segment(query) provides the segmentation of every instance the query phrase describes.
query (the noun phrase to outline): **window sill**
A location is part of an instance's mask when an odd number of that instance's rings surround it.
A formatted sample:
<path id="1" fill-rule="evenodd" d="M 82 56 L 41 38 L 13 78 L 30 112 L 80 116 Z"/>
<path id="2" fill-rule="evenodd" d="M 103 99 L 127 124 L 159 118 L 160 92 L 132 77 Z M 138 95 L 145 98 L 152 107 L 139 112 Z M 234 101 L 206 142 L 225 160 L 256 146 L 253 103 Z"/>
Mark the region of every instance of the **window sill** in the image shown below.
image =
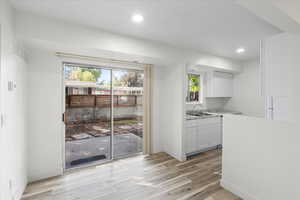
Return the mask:
<path id="1" fill-rule="evenodd" d="M 201 102 L 186 102 L 187 105 L 203 105 L 203 103 Z"/>

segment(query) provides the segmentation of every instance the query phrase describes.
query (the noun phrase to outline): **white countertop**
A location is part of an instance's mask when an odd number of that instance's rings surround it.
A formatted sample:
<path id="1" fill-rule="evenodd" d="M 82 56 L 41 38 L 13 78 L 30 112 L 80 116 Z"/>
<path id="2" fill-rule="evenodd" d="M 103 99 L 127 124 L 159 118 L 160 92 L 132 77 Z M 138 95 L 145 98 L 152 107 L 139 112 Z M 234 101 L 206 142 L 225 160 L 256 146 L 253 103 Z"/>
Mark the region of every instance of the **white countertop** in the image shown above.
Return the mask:
<path id="1" fill-rule="evenodd" d="M 237 111 L 223 110 L 208 110 L 204 112 L 207 113 L 217 115 L 231 114 L 236 115 L 242 115 L 242 112 Z"/>
<path id="2" fill-rule="evenodd" d="M 209 113 L 212 115 L 203 116 L 199 116 L 189 115 L 187 113 L 185 119 L 188 120 L 192 120 L 203 119 L 216 117 L 220 117 L 220 115 L 214 114 Z"/>

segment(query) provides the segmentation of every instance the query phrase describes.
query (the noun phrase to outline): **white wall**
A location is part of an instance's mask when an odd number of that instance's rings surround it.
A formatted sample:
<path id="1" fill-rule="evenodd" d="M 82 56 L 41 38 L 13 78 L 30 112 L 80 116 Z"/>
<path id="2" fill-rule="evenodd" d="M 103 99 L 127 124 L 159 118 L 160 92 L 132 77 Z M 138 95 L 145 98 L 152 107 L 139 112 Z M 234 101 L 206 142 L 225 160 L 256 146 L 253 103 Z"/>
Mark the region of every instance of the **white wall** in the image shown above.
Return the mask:
<path id="1" fill-rule="evenodd" d="M 1 46 L 1 76 L 0 78 L 1 82 L 0 101 L 1 105 L 0 109 L 4 117 L 4 126 L 1 130 L 0 135 L 1 160 L 0 173 L 0 200 L 19 199 L 25 187 L 27 181 L 26 172 L 26 123 L 25 119 L 26 113 L 26 101 L 25 97 L 26 93 L 26 64 L 23 58 L 22 51 L 15 41 L 14 24 L 14 11 L 6 0 L 0 0 L 0 6 Z M 8 91 L 8 81 L 14 81 L 16 88 L 12 91 Z"/>
<path id="2" fill-rule="evenodd" d="M 160 107 L 160 134 L 162 134 L 162 139 L 163 143 L 162 148 L 164 152 L 166 152 L 174 157 L 179 160 L 185 160 L 185 157 L 183 149 L 183 134 L 184 110 L 185 99 L 184 88 L 184 82 L 185 69 L 184 64 L 178 64 L 170 69 L 166 68 L 161 71 L 163 77 L 160 88 L 160 94 L 161 96 L 159 109 Z"/>
<path id="3" fill-rule="evenodd" d="M 28 177 L 29 181 L 32 181 L 62 174 L 63 158 L 62 148 L 63 128 L 61 119 L 62 111 L 62 61 L 51 52 L 32 49 L 28 55 L 28 126 L 28 154 Z"/>
<path id="4" fill-rule="evenodd" d="M 225 109 L 237 111 L 241 112 L 245 115 L 257 117 L 264 117 L 264 105 L 265 107 L 264 97 L 260 94 L 261 74 L 260 76 L 259 61 L 257 60 L 253 60 L 245 63 L 244 64 L 243 72 L 234 75 L 234 89 L 233 96 L 228 102 L 225 107 Z"/>
<path id="5" fill-rule="evenodd" d="M 243 116 L 226 115 L 224 118 L 223 135 L 222 183 L 225 188 L 237 194 L 246 200 L 271 200 L 294 199 L 300 199 L 300 193 L 299 186 L 300 174 L 299 170 L 300 166 L 300 161 L 299 157 L 300 151 L 300 147 L 299 143 L 300 139 L 300 128 L 299 124 L 293 123 L 274 121 L 268 121 L 263 119 Z"/>

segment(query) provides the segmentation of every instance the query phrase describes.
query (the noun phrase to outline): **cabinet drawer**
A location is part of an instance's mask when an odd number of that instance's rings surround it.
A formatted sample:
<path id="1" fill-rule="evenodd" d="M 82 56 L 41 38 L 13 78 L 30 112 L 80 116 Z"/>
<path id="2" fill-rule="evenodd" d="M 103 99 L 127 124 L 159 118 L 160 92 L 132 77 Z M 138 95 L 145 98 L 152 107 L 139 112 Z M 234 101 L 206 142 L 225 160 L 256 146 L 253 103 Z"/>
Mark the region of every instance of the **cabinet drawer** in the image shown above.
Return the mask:
<path id="1" fill-rule="evenodd" d="M 200 119 L 190 120 L 186 120 L 185 123 L 185 127 L 193 127 L 205 125 L 210 124 L 216 124 L 221 123 L 221 117 L 211 117 L 207 118 Z"/>
<path id="2" fill-rule="evenodd" d="M 197 120 L 186 120 L 185 123 L 185 127 L 193 127 L 197 126 L 198 122 L 198 118 Z"/>
<path id="3" fill-rule="evenodd" d="M 202 119 L 198 120 L 195 121 L 197 121 L 197 125 L 199 126 L 211 124 L 216 124 L 221 123 L 221 118 L 219 117 L 211 117 Z"/>

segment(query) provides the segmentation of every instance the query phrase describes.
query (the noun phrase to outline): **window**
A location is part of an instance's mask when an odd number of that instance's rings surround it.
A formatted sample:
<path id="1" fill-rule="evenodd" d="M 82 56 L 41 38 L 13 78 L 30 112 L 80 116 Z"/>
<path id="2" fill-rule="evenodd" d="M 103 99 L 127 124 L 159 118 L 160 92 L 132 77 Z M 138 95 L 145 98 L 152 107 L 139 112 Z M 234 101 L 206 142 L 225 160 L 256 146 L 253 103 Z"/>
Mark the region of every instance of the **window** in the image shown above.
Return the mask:
<path id="1" fill-rule="evenodd" d="M 188 74 L 187 77 L 188 84 L 187 87 L 187 97 L 186 99 L 187 103 L 202 103 L 201 83 L 201 76 L 198 74 Z"/>

